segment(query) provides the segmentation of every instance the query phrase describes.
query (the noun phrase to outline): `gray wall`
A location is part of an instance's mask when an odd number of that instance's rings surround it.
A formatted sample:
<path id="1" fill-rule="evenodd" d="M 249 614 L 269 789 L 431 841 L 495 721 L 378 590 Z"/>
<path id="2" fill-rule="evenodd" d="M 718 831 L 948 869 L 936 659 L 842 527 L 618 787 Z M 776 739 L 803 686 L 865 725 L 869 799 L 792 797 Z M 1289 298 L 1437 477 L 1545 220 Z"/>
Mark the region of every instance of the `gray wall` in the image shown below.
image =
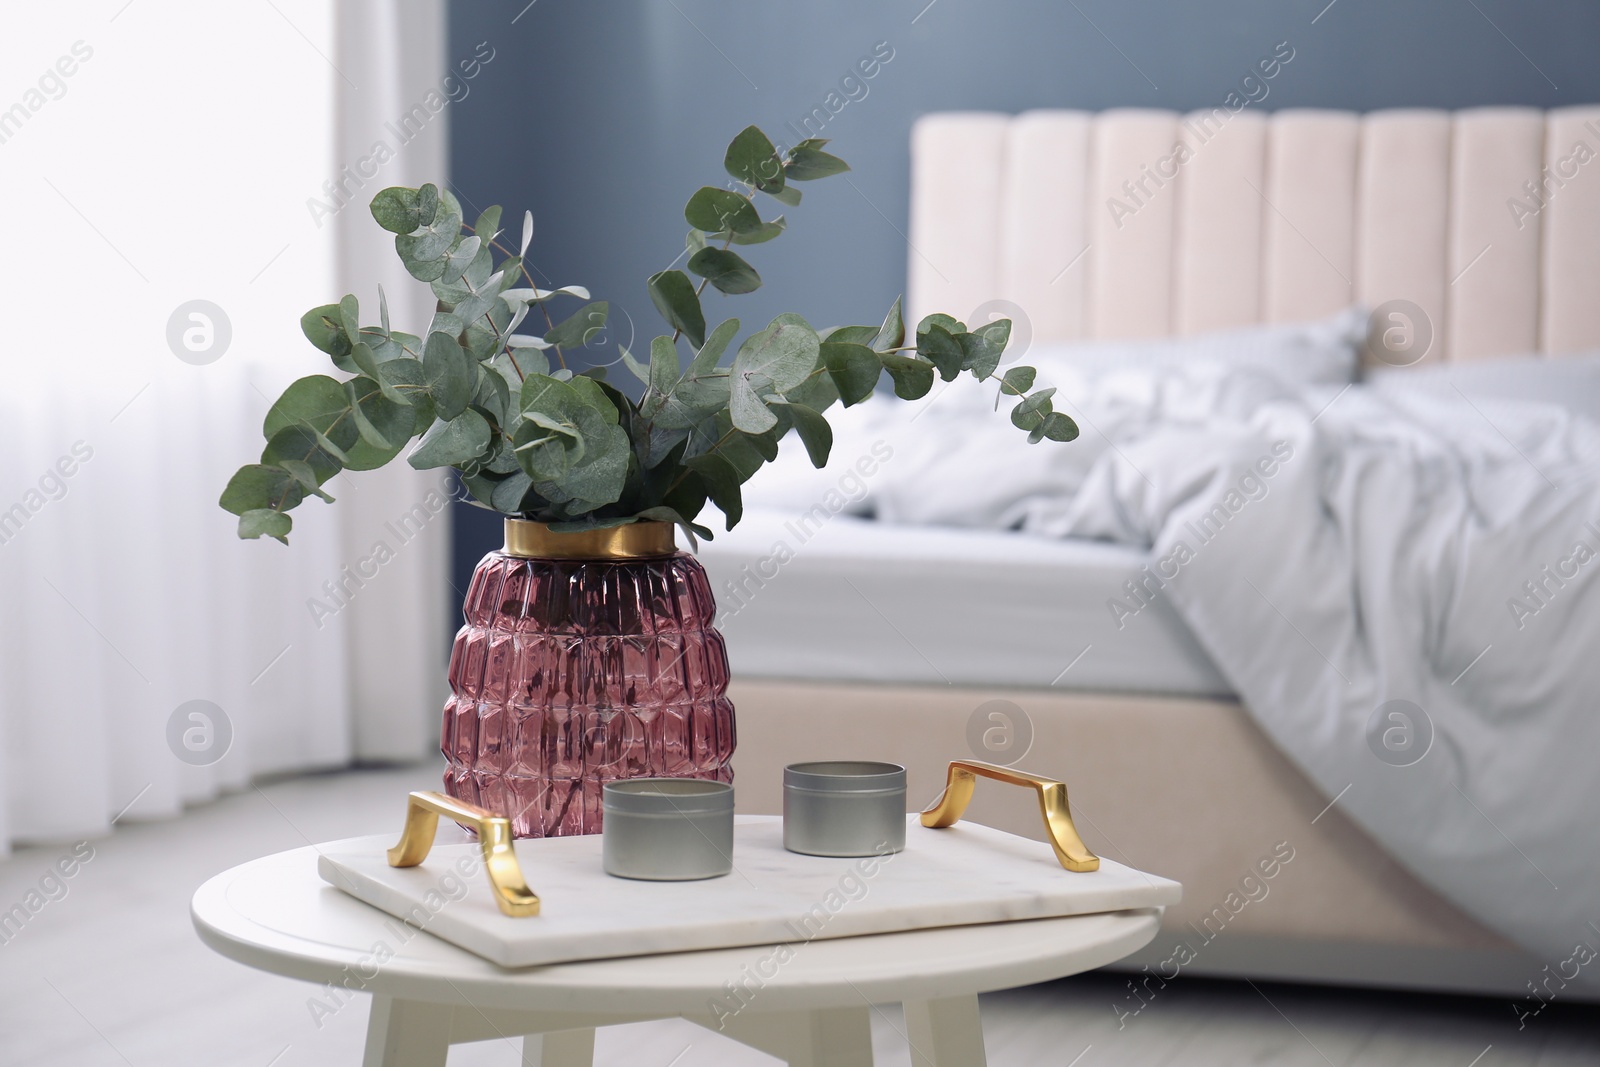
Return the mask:
<path id="1" fill-rule="evenodd" d="M 909 128 L 916 116 L 933 110 L 1140 106 L 1186 109 L 1219 104 L 1258 58 L 1286 39 L 1296 56 L 1271 83 L 1261 107 L 1319 106 L 1366 110 L 1392 106 L 1559 105 L 1600 101 L 1600 3 L 1499 0 L 1311 0 L 1207 0 L 891 0 L 794 0 L 783 4 L 725 0 L 457 0 L 452 4 L 450 57 L 466 56 L 484 39 L 497 50 L 465 99 L 451 106 L 453 184 L 466 202 L 504 204 L 510 219 L 531 207 L 537 220 L 533 256 L 546 281 L 583 284 L 612 303 L 618 341 L 635 329 L 643 347 L 661 326 L 642 284 L 683 249 L 682 204 L 699 185 L 722 183 L 721 154 L 732 135 L 751 121 L 790 144 L 797 136 L 787 128 L 819 105 L 880 41 L 895 53 L 821 132 L 854 169 L 848 176 L 809 184 L 799 209 L 765 208 L 788 215 L 790 232 L 748 252 L 766 287 L 746 297 L 707 297 L 708 320 L 736 315 L 749 327 L 791 309 L 818 325 L 876 321 L 905 284 Z M 458 575 L 499 539 L 493 519 L 481 513 L 458 522 Z"/>

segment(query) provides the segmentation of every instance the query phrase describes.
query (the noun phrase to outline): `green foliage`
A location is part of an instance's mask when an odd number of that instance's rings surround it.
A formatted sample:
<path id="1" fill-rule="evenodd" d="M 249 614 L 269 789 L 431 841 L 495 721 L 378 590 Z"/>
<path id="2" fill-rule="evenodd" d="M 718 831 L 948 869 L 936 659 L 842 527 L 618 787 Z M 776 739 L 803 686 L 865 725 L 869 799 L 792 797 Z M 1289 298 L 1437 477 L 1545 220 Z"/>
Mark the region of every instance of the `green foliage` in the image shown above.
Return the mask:
<path id="1" fill-rule="evenodd" d="M 653 338 L 646 361 L 622 347 L 619 362 L 636 381 L 637 401 L 606 382 L 603 367 L 573 374 L 568 357 L 601 341 L 610 306 L 576 285 L 540 290 L 526 262 L 534 221 L 525 213 L 516 252 L 500 243 L 501 208 L 492 206 L 468 226 L 456 197 L 437 186 L 383 189 L 370 204 L 376 224 L 395 235 L 395 251 L 411 276 L 430 285 L 437 309 L 420 336 L 394 331 L 381 289 L 377 325 L 361 325 L 362 309 L 355 295 L 312 309 L 301 318 L 302 333 L 345 376 L 311 375 L 291 384 L 265 414 L 261 462 L 241 467 L 224 490 L 219 504 L 239 518 L 239 536 L 287 541 L 293 509 L 309 495 L 332 501 L 323 486 L 341 471 L 374 469 L 403 454 L 415 469 L 455 468 L 475 504 L 573 531 L 647 520 L 677 522 L 692 539 L 713 534 L 695 521 L 708 501 L 722 511 L 730 529 L 742 516 L 742 487 L 791 434 L 818 468 L 826 464 L 834 438 L 824 412 L 836 402 L 850 407 L 872 396 L 886 375 L 901 399 L 924 398 L 938 378 L 994 378 L 1010 336 L 1008 319 L 971 329 L 949 315 L 931 314 L 920 322 L 910 345 L 898 299 L 879 325 L 848 325 L 819 332 L 799 315 L 782 314 L 735 346 L 742 324 L 731 317 L 708 332 L 702 300 L 707 284 L 726 294 L 750 293 L 762 284 L 758 270 L 731 247 L 763 245 L 786 232 L 785 217 L 761 218 L 756 192 L 795 208 L 802 197 L 792 183 L 821 179 L 850 169 L 814 138 L 782 153 L 753 125 L 732 140 L 722 163 L 733 183 L 697 189 L 685 206 L 687 271 L 669 268 L 650 276 L 645 289 L 672 333 Z M 1034 369 L 1010 366 L 998 380 L 999 394 L 1020 398 L 1010 420 L 1032 440 L 1072 441 L 1079 428 L 1051 405 L 1054 388 L 1034 390 Z M 552 306 L 572 299 L 583 303 L 558 315 Z"/>

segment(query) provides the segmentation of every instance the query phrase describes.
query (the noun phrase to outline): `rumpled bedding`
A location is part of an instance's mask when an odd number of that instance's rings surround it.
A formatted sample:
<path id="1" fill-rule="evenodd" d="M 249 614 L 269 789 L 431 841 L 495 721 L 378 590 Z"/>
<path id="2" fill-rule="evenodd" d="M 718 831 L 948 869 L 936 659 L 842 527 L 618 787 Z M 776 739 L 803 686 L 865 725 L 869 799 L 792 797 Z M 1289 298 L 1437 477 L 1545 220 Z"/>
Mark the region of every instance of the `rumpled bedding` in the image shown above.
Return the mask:
<path id="1" fill-rule="evenodd" d="M 1177 609 L 1259 724 L 1322 790 L 1403 864 L 1491 927 L 1553 962 L 1571 958 L 1574 943 L 1600 944 L 1600 445 L 1600 426 L 1555 404 L 1474 399 L 1461 392 L 1293 384 L 1255 367 L 1199 360 L 1190 365 L 1081 376 L 1056 368 L 1056 406 L 1079 420 L 1083 436 L 1074 443 L 1028 446 L 994 407 L 994 386 L 957 381 L 918 407 L 874 400 L 839 418 L 840 449 L 882 438 L 896 448 L 866 503 L 882 521 L 978 526 L 1048 537 L 1098 538 L 1150 547 L 1153 561 L 1141 586 L 1107 604 L 1108 635 L 1139 625 L 1145 605 L 1164 597 Z"/>

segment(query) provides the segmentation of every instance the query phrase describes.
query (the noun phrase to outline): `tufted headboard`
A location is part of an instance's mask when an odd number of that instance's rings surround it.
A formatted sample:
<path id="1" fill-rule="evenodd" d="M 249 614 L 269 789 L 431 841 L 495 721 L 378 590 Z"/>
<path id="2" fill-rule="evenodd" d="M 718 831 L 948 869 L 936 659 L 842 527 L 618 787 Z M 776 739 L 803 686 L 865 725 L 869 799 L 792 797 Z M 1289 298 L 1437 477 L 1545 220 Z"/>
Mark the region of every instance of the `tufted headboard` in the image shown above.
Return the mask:
<path id="1" fill-rule="evenodd" d="M 1149 110 L 929 114 L 913 128 L 908 308 L 915 317 L 937 309 L 962 317 L 990 300 L 1013 301 L 1030 318 L 1034 340 L 1161 336 L 1323 316 L 1359 300 L 1374 306 L 1395 298 L 1412 301 L 1427 313 L 1435 335 L 1429 361 L 1533 352 L 1556 354 L 1600 346 L 1600 106 L 1542 112 L 1534 109 L 1396 110 L 1364 114 L 1308 110 L 1175 113 Z"/>

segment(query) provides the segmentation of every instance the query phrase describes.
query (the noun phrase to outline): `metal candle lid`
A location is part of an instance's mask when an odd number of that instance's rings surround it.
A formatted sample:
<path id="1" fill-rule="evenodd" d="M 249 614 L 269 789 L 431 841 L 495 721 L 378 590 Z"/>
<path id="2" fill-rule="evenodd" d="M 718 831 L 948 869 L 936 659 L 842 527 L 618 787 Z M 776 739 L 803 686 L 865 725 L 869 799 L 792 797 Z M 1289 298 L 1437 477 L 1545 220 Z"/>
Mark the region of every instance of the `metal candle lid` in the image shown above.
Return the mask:
<path id="1" fill-rule="evenodd" d="M 669 815 L 715 813 L 732 810 L 734 802 L 732 785 L 720 782 L 680 778 L 635 778 L 606 783 L 603 789 L 603 803 L 605 811 L 644 815 Z"/>
<path id="2" fill-rule="evenodd" d="M 906 788 L 906 771 L 903 766 L 886 762 L 837 760 L 789 764 L 784 771 L 784 784 L 786 789 L 806 792 L 867 794 L 899 792 L 903 794 Z"/>

